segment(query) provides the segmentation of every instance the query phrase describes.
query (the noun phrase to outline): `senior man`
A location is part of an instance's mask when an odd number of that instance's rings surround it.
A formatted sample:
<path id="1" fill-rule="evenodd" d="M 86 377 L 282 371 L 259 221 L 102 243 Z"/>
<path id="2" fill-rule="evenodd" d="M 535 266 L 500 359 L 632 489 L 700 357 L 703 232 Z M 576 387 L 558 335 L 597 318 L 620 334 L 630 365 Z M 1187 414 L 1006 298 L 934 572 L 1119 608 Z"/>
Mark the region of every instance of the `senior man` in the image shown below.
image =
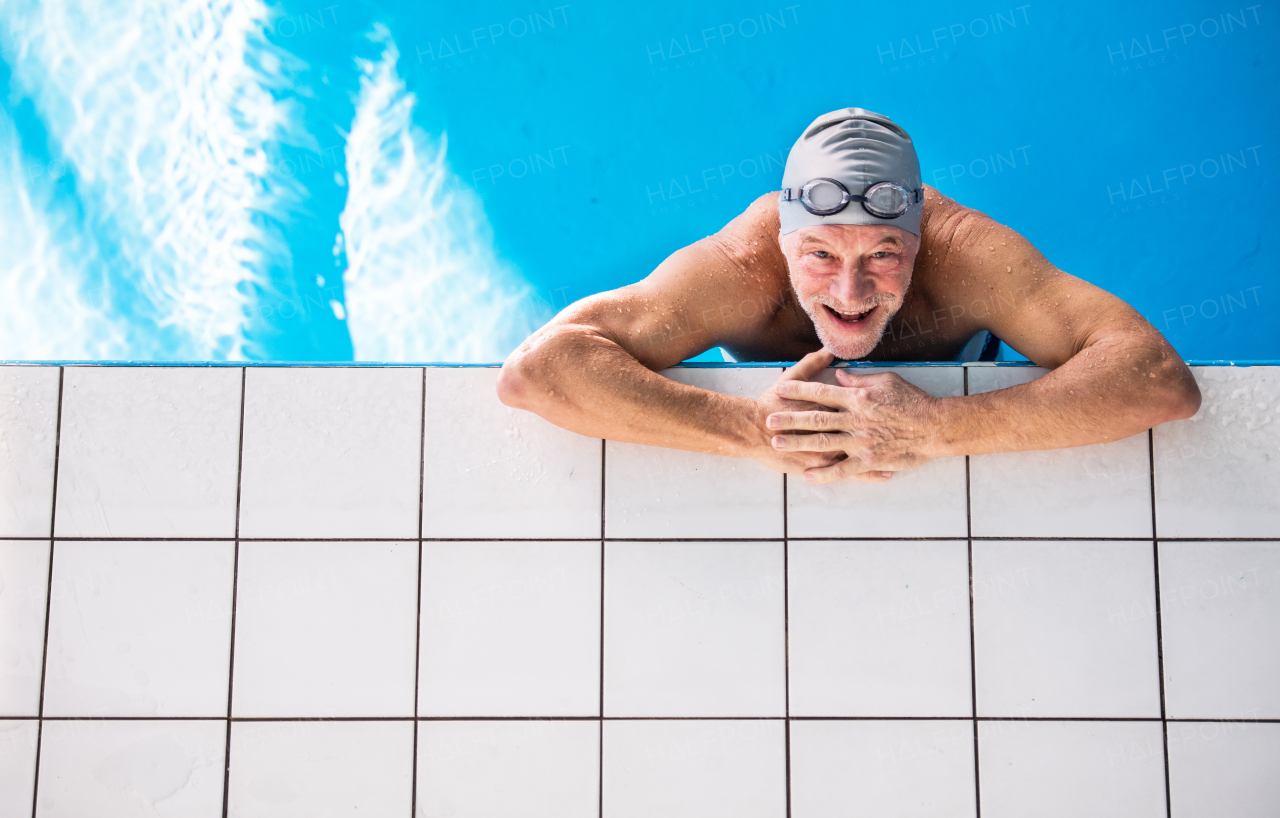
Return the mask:
<path id="1" fill-rule="evenodd" d="M 762 196 L 719 232 L 673 253 L 643 281 L 576 301 L 525 341 L 506 361 L 497 384 L 499 399 L 582 435 L 759 460 L 768 467 L 823 483 L 848 478 L 877 482 L 935 457 L 1069 447 L 1115 440 L 1197 412 L 1201 397 L 1190 371 L 1164 338 L 1136 311 L 1114 296 L 1053 266 L 1020 234 L 922 184 L 910 136 L 885 116 L 850 107 L 822 116 L 807 127 L 787 157 L 781 191 Z M 953 360 L 989 333 L 1051 372 L 1029 383 L 975 396 L 936 399 L 892 373 L 858 374 L 838 368 L 835 386 L 811 380 L 836 359 L 876 361 Z M 755 401 L 711 392 L 664 378 L 656 372 L 719 345 L 739 361 L 799 361 Z"/>

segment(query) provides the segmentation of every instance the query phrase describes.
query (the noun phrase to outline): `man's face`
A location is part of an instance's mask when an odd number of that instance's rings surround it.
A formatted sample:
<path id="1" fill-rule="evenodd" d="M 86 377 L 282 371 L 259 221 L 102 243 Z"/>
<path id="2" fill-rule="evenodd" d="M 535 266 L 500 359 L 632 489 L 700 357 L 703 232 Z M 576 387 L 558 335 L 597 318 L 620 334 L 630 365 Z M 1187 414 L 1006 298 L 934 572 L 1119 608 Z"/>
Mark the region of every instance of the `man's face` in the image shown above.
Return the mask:
<path id="1" fill-rule="evenodd" d="M 850 360 L 865 357 L 878 344 L 891 318 L 901 307 L 910 281 L 919 242 L 915 235 L 898 227 L 875 225 L 820 225 L 798 229 L 781 237 L 781 245 L 789 267 L 791 283 L 825 348 L 841 359 Z"/>

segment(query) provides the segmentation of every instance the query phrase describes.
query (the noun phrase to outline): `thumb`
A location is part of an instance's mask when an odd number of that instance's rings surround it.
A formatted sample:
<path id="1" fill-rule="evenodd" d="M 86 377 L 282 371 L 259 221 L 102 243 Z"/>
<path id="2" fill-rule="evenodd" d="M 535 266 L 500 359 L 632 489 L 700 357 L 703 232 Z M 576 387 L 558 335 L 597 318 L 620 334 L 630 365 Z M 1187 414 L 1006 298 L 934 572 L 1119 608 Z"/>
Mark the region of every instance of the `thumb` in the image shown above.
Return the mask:
<path id="1" fill-rule="evenodd" d="M 873 375 L 864 375 L 854 374 L 847 369 L 836 369 L 836 379 L 842 386 L 851 387 L 870 387 L 875 383 L 872 379 L 877 376 Z"/>
<path id="2" fill-rule="evenodd" d="M 786 370 L 779 379 L 809 381 L 829 365 L 835 358 L 833 353 L 824 348 L 806 355 L 792 367 Z"/>

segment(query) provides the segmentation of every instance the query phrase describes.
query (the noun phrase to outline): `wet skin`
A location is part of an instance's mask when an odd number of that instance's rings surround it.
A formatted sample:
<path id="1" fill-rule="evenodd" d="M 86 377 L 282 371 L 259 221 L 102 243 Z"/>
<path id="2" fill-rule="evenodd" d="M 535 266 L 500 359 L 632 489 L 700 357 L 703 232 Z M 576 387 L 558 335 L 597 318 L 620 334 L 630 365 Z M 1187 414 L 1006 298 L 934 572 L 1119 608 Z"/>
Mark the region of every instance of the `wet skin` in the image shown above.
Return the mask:
<path id="1" fill-rule="evenodd" d="M 821 225 L 779 236 L 776 193 L 762 196 L 718 233 L 676 252 L 641 282 L 581 300 L 565 309 L 511 354 L 498 381 L 498 396 L 509 405 L 536 412 L 557 425 L 591 436 L 756 459 L 772 468 L 822 483 L 847 478 L 879 482 L 937 456 L 1068 447 L 1117 439 L 1196 412 L 1201 398 L 1189 371 L 1158 331 L 1120 299 L 1054 267 L 1018 233 L 927 188 L 920 237 L 888 225 Z M 980 330 L 988 330 L 1052 373 L 1029 384 L 964 398 L 933 398 L 894 374 L 853 375 L 837 369 L 834 384 L 815 381 L 835 359 L 876 361 L 949 360 Z M 718 345 L 741 361 L 798 361 L 763 395 L 751 401 L 672 382 L 656 372 Z"/>

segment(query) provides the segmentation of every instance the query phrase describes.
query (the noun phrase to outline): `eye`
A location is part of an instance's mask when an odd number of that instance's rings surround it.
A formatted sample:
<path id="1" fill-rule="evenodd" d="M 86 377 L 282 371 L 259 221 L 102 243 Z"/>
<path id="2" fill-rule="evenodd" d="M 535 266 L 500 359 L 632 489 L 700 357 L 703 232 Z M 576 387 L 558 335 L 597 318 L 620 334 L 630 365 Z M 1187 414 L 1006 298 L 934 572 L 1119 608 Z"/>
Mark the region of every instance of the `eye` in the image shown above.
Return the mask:
<path id="1" fill-rule="evenodd" d="M 826 259 L 832 257 L 827 251 L 819 250 L 814 252 L 814 255 L 816 255 L 820 258 Z"/>
<path id="2" fill-rule="evenodd" d="M 886 258 L 894 254 L 889 251 L 879 251 L 872 254 L 872 258 Z"/>

